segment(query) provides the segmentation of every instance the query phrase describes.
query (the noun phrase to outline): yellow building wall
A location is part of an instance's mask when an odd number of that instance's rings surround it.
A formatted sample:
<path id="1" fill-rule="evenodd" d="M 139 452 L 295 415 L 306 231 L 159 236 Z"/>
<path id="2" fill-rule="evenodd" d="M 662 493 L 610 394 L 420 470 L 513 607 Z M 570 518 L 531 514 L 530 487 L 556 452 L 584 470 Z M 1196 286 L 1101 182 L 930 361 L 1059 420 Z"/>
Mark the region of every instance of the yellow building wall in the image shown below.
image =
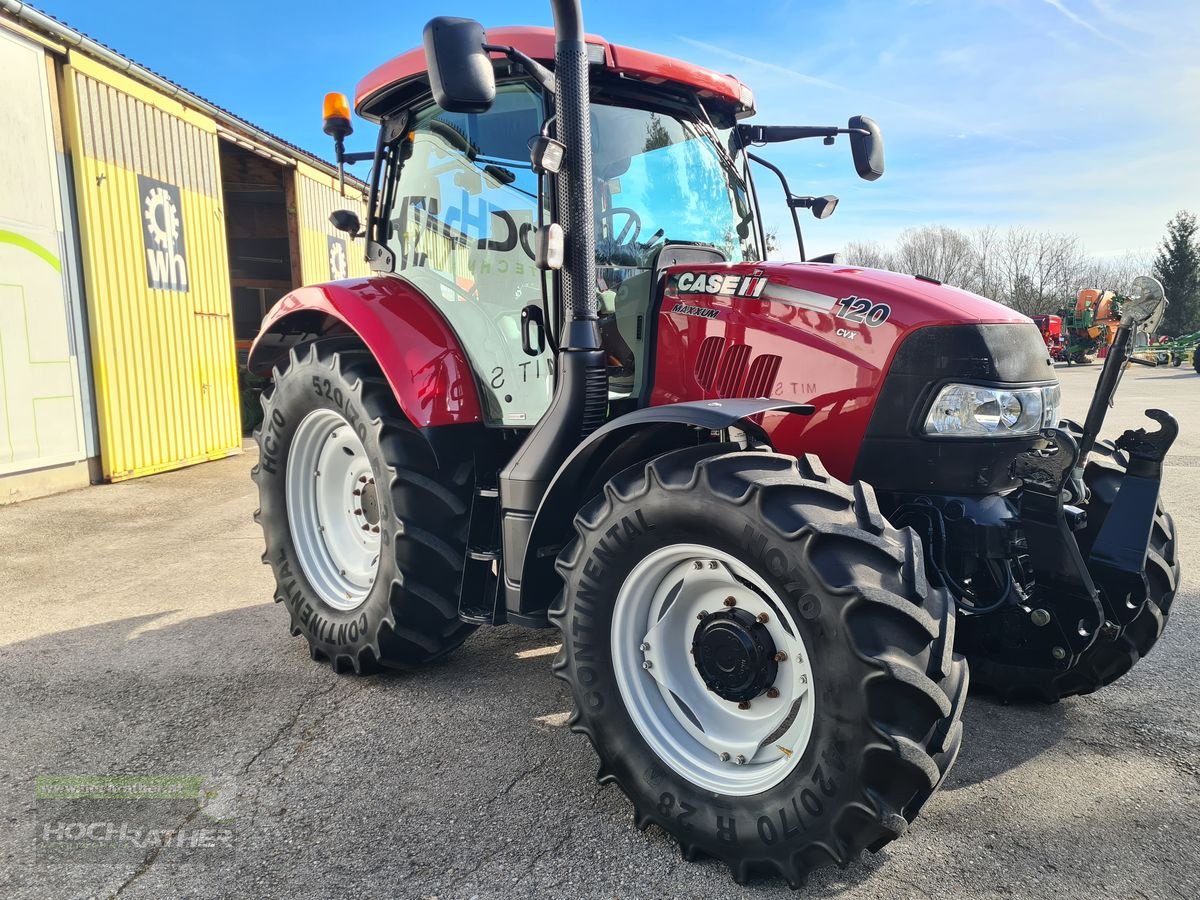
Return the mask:
<path id="1" fill-rule="evenodd" d="M 64 69 L 65 115 L 73 164 L 89 318 L 103 473 L 114 481 L 184 466 L 241 451 L 241 431 L 225 225 L 223 218 L 216 125 L 211 119 L 73 51 Z M 170 238 L 174 198 L 148 209 L 149 192 L 140 188 L 138 175 L 179 188 L 179 238 Z M 155 270 L 147 244 L 154 235 L 166 247 Z M 186 284 L 174 264 L 180 243 L 186 260 Z M 156 275 L 169 277 L 177 289 L 149 286 Z M 143 232 L 148 213 L 155 223 L 154 232 Z"/>
<path id="2" fill-rule="evenodd" d="M 364 226 L 366 221 L 366 204 L 364 195 L 354 184 L 347 183 L 344 197 L 339 190 L 337 179 L 299 161 L 295 171 L 303 280 L 305 285 L 370 275 L 370 271 L 365 259 L 365 244 L 363 238 L 350 239 L 348 235 L 334 229 L 329 220 L 330 213 L 340 209 L 356 212 Z"/>

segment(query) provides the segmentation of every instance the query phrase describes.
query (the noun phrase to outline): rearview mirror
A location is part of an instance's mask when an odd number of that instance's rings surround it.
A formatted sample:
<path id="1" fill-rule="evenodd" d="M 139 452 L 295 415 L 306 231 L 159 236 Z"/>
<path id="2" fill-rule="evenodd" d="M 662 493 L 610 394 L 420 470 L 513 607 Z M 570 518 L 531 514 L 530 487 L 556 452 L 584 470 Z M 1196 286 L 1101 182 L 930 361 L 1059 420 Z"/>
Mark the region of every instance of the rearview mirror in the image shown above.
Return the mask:
<path id="1" fill-rule="evenodd" d="M 848 122 L 852 153 L 856 170 L 859 177 L 869 181 L 877 180 L 884 173 L 884 152 L 881 132 L 877 124 L 867 116 L 852 116 Z"/>
<path id="2" fill-rule="evenodd" d="M 434 100 L 444 111 L 464 113 L 481 113 L 489 109 L 495 98 L 496 91 L 494 73 L 489 55 L 484 49 L 484 30 L 476 20 L 449 17 L 435 17 L 424 28 L 423 39 L 427 66 Z"/>
<path id="3" fill-rule="evenodd" d="M 330 221 L 335 229 L 347 233 L 352 238 L 360 236 L 361 225 L 359 217 L 355 212 L 348 210 L 336 210 L 330 214 Z"/>

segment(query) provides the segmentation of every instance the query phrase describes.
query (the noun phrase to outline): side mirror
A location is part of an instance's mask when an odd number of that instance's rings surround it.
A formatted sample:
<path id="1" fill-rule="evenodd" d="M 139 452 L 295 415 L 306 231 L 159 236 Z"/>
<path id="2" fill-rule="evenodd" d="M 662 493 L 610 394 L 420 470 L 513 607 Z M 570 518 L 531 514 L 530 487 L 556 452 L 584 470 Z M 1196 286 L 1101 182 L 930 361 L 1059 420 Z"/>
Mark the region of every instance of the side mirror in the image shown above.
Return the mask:
<path id="1" fill-rule="evenodd" d="M 852 153 L 856 170 L 859 177 L 869 181 L 877 180 L 884 172 L 884 152 L 882 135 L 878 125 L 867 116 L 852 116 L 848 123 Z"/>
<path id="2" fill-rule="evenodd" d="M 330 214 L 330 221 L 334 228 L 338 230 L 346 233 L 352 238 L 358 237 L 361 233 L 361 225 L 359 217 L 355 212 L 348 210 L 336 210 Z"/>
<path id="3" fill-rule="evenodd" d="M 1131 324 L 1142 327 L 1147 332 L 1154 332 L 1160 323 L 1167 304 L 1164 289 L 1158 280 L 1150 276 L 1142 275 L 1133 280 L 1131 288 L 1125 296 L 1122 310 L 1123 316 L 1131 319 Z"/>
<path id="4" fill-rule="evenodd" d="M 484 48 L 484 30 L 476 20 L 448 17 L 435 17 L 424 27 L 423 40 L 432 92 L 436 103 L 447 112 L 472 113 L 485 112 L 494 102 L 496 91 L 494 73 L 491 60 Z"/>

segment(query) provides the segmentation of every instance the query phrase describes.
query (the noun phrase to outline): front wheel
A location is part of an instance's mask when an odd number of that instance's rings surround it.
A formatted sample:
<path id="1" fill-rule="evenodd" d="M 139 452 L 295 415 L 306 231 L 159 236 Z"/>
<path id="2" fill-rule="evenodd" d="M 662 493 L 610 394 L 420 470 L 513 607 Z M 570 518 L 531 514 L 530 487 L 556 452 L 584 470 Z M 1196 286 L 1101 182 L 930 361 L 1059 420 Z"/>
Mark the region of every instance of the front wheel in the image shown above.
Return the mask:
<path id="1" fill-rule="evenodd" d="M 571 726 L 587 735 L 601 759 L 600 781 L 617 783 L 633 802 L 639 829 L 655 823 L 676 837 L 687 859 L 704 852 L 726 862 L 739 882 L 758 871 L 779 873 L 797 887 L 815 867 L 850 863 L 863 849 L 878 849 L 901 834 L 940 784 L 958 753 L 968 680 L 966 663 L 953 654 L 953 608 L 947 596 L 925 582 L 919 540 L 911 530 L 897 531 L 880 515 L 869 487 L 839 484 L 814 459 L 701 447 L 673 452 L 618 475 L 576 517 L 577 536 L 558 559 L 565 588 L 551 615 L 564 637 L 554 671 L 571 685 L 576 707 Z"/>

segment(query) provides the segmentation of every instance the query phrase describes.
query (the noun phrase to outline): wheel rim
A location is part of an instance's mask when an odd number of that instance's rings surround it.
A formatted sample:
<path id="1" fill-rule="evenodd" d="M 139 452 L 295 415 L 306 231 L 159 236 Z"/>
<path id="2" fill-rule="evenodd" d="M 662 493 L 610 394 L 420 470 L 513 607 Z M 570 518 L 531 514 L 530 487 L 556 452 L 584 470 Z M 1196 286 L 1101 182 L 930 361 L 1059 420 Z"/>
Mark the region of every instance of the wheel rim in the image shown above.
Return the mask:
<path id="1" fill-rule="evenodd" d="M 301 422 L 293 438 L 286 471 L 286 496 L 289 525 L 300 566 L 310 584 L 325 602 L 336 609 L 350 611 L 363 604 L 374 583 L 380 555 L 380 507 L 375 477 L 365 448 L 352 426 L 338 413 L 323 408 L 309 413 Z"/>
<path id="2" fill-rule="evenodd" d="M 798 764 L 812 736 L 815 696 L 810 657 L 796 624 L 776 594 L 755 572 L 727 553 L 703 545 L 681 544 L 661 548 L 645 557 L 625 579 L 616 599 L 611 636 L 614 669 L 623 700 L 635 727 L 661 760 L 694 785 L 725 795 L 743 796 L 763 792 L 782 781 Z M 735 643 L 726 638 L 706 643 L 718 624 L 739 634 L 740 647 L 749 648 L 739 660 L 768 667 L 761 651 L 772 651 L 773 679 L 751 679 L 739 686 L 746 692 L 760 691 L 744 704 L 710 689 L 714 666 L 702 664 L 707 649 L 733 660 Z M 735 695 L 727 683 L 720 690 Z"/>

